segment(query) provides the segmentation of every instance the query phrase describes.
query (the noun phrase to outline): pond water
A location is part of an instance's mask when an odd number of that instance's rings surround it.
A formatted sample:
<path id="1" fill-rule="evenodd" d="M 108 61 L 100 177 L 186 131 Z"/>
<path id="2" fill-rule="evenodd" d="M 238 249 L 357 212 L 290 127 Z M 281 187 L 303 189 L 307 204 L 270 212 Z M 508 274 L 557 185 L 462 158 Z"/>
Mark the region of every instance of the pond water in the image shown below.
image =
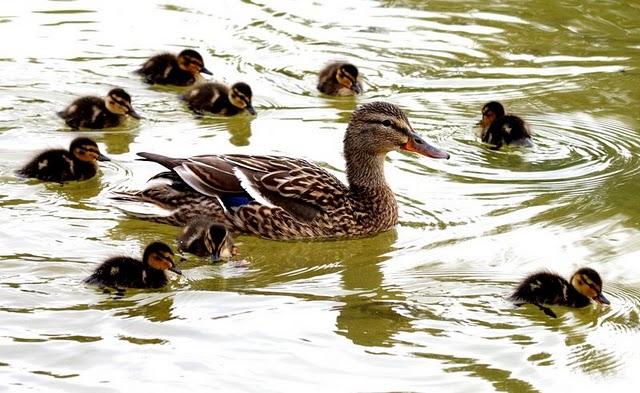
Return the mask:
<path id="1" fill-rule="evenodd" d="M 539 392 L 563 388 L 616 388 L 638 379 L 640 314 L 639 126 L 640 6 L 636 1 L 391 1 L 355 0 L 312 2 L 286 0 L 99 2 L 79 0 L 4 2 L 0 5 L 0 223 L 0 391 L 120 392 L 125 390 L 196 391 L 484 391 Z M 148 241 L 161 240 L 173 244 L 178 228 L 128 218 L 109 197 L 116 191 L 140 189 L 161 167 L 136 160 L 135 152 L 150 151 L 179 157 L 210 153 L 266 153 L 305 157 L 329 169 L 343 180 L 342 137 L 351 112 L 359 104 L 379 100 L 400 104 L 419 133 L 452 155 L 448 162 L 392 152 L 386 162 L 387 177 L 400 205 L 400 225 L 393 231 L 370 238 L 328 242 L 275 242 L 239 236 L 241 255 L 251 260 L 251 266 L 212 265 L 191 255 L 180 265 L 185 273 L 160 291 L 128 291 L 122 299 L 80 283 L 102 259 L 119 254 L 138 255 Z M 216 80 L 249 82 L 258 116 L 195 118 L 176 98 L 180 88 L 146 86 L 132 71 L 152 54 L 187 47 L 199 49 Z M 580 266 L 593 266 L 602 276 L 611 307 L 592 306 L 577 310 L 555 307 L 558 319 L 551 319 L 531 305 L 517 308 L 505 299 L 522 277 L 538 269 L 550 269 L 567 277 Z M 13 172 L 40 149 L 65 146 L 78 134 L 93 136 L 112 159 L 93 180 L 61 186 L 16 178 Z M 106 131 L 71 131 L 54 115 L 78 95 L 103 94 L 116 85 L 128 91 L 144 120 Z M 525 118 L 534 130 L 535 148 L 491 151 L 474 137 L 482 103 L 496 98 Z M 355 100 L 322 97 L 315 89 L 317 70 L 334 58 L 355 62 L 365 76 L 365 93 Z"/>

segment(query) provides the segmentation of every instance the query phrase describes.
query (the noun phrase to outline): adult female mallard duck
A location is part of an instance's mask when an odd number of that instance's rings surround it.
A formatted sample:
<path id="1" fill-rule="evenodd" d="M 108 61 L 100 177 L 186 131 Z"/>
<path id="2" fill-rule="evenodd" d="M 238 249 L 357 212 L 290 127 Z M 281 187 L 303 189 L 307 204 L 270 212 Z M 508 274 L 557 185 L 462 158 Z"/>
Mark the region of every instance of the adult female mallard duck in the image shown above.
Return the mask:
<path id="1" fill-rule="evenodd" d="M 210 71 L 205 68 L 203 58 L 197 51 L 189 49 L 185 49 L 177 55 L 166 53 L 156 55 L 147 60 L 143 65 L 136 73 L 143 75 L 146 82 L 152 84 L 165 84 L 181 86 L 189 86 L 202 79 L 200 73 L 212 75 Z"/>
<path id="2" fill-rule="evenodd" d="M 204 83 L 193 87 L 182 95 L 181 97 L 187 104 L 191 110 L 202 115 L 205 111 L 226 116 L 232 116 L 245 110 L 252 115 L 257 115 L 252 105 L 252 91 L 249 85 L 239 81 L 230 87 L 220 83 Z"/>
<path id="3" fill-rule="evenodd" d="M 182 274 L 173 261 L 173 252 L 169 246 L 161 242 L 155 242 L 148 245 L 145 250 L 143 256 L 142 261 L 130 257 L 122 256 L 113 257 L 105 261 L 97 267 L 93 274 L 84 280 L 85 283 L 114 288 L 160 288 L 166 285 L 168 281 L 166 272 L 171 271 L 177 274 Z"/>
<path id="4" fill-rule="evenodd" d="M 584 307 L 590 304 L 592 300 L 601 304 L 611 304 L 602 293 L 602 281 L 599 275 L 595 270 L 588 268 L 581 268 L 573 274 L 569 282 L 555 273 L 545 272 L 541 272 L 530 275 L 523 280 L 516 290 L 510 297 L 511 300 L 520 304 L 530 303 L 535 305 L 548 315 L 555 318 L 556 314 L 552 310 L 542 305 L 558 305 L 579 308 Z"/>
<path id="5" fill-rule="evenodd" d="M 97 171 L 97 161 L 110 161 L 110 159 L 102 154 L 94 141 L 85 137 L 78 137 L 71 142 L 69 150 L 59 149 L 51 149 L 40 153 L 21 169 L 16 172 L 19 176 L 39 179 L 44 181 L 61 182 L 76 180 L 84 180 L 89 179 L 96 175 Z"/>
<path id="6" fill-rule="evenodd" d="M 222 260 L 228 260 L 232 257 L 237 254 L 237 248 L 235 247 L 231 236 L 224 225 L 212 221 L 205 217 L 200 217 L 190 221 L 184 228 L 182 233 L 178 238 L 178 244 L 181 251 L 188 252 L 201 257 L 211 257 L 211 261 L 215 263 Z"/>
<path id="7" fill-rule="evenodd" d="M 526 124 L 523 119 L 515 115 L 505 114 L 504 106 L 500 102 L 493 101 L 485 104 L 482 109 L 482 118 L 478 125 L 480 128 L 480 137 L 483 142 L 494 145 L 493 149 L 496 150 L 505 145 L 510 144 L 524 146 L 532 146 L 531 134 Z"/>
<path id="8" fill-rule="evenodd" d="M 321 92 L 328 95 L 341 96 L 352 96 L 362 93 L 362 88 L 361 77 L 357 68 L 352 64 L 340 62 L 335 62 L 328 65 L 320 71 L 317 88 Z"/>
<path id="9" fill-rule="evenodd" d="M 169 210 L 169 214 L 159 217 L 139 217 L 180 226 L 196 216 L 206 216 L 226 226 L 231 232 L 252 234 L 271 239 L 296 239 L 354 237 L 370 235 L 391 229 L 398 223 L 398 206 L 393 193 L 385 181 L 384 172 L 385 157 L 388 152 L 396 150 L 408 151 L 435 158 L 449 158 L 449 154 L 430 145 L 417 134 L 400 108 L 386 102 L 374 102 L 360 107 L 352 114 L 344 139 L 344 150 L 348 187 L 327 171 L 302 159 L 278 156 L 226 155 L 205 155 L 188 158 L 171 158 L 151 153 L 138 153 L 138 155 L 167 167 L 170 171 L 154 176 L 164 181 L 137 193 L 119 197 L 130 200 L 150 202 Z"/>
<path id="10" fill-rule="evenodd" d="M 66 108 L 56 114 L 63 119 L 68 126 L 74 129 L 82 128 L 99 129 L 120 126 L 126 119 L 127 115 L 137 119 L 141 118 L 133 108 L 131 102 L 131 97 L 127 92 L 120 88 L 116 88 L 109 91 L 106 97 L 88 96 L 82 97 L 75 100 Z"/>

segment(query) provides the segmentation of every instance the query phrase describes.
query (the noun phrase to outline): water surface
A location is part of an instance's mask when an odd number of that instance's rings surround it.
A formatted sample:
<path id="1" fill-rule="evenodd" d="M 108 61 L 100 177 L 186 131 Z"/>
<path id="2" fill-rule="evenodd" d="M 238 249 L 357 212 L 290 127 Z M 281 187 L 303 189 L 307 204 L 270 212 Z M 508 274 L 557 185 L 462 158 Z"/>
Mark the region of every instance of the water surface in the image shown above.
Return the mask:
<path id="1" fill-rule="evenodd" d="M 133 389 L 251 391 L 488 391 L 545 392 L 561 388 L 621 387 L 634 380 L 640 361 L 637 339 L 640 326 L 640 249 L 638 99 L 640 8 L 635 1 L 526 1 L 329 1 L 325 2 L 265 1 L 98 2 L 78 1 L 3 2 L 0 6 L 0 70 L 0 222 L 0 316 L 0 391 L 47 390 L 116 392 Z M 180 265 L 185 274 L 160 291 L 129 291 L 121 299 L 80 283 L 103 258 L 121 253 L 137 255 L 150 240 L 173 241 L 179 229 L 127 218 L 108 197 L 115 191 L 138 189 L 161 167 L 134 159 L 139 150 L 181 156 L 209 153 L 265 153 L 307 157 L 344 179 L 341 140 L 355 105 L 380 99 L 401 105 L 418 131 L 453 156 L 446 162 L 392 152 L 387 159 L 387 179 L 399 199 L 401 223 L 396 230 L 366 239 L 320 243 L 268 241 L 247 237 L 237 239 L 243 256 L 252 260 L 251 266 L 211 265 L 192 256 Z M 216 80 L 251 84 L 258 117 L 196 118 L 175 98 L 181 89 L 147 86 L 131 72 L 152 54 L 186 47 L 199 49 Z M 548 268 L 568 277 L 576 268 L 587 265 L 600 271 L 611 307 L 555 308 L 559 319 L 550 319 L 534 307 L 516 308 L 504 299 L 526 273 Z M 113 159 L 94 180 L 61 186 L 17 179 L 12 172 L 40 149 L 67 145 L 78 134 L 91 135 Z M 81 94 L 105 94 L 113 85 L 127 89 L 144 120 L 106 131 L 72 132 L 53 114 Z M 534 131 L 535 148 L 492 151 L 477 141 L 472 130 L 484 101 L 501 99 L 511 111 L 524 116 Z M 365 76 L 365 94 L 356 100 L 324 98 L 315 91 L 316 73 L 326 61 L 345 58 L 358 65 Z"/>

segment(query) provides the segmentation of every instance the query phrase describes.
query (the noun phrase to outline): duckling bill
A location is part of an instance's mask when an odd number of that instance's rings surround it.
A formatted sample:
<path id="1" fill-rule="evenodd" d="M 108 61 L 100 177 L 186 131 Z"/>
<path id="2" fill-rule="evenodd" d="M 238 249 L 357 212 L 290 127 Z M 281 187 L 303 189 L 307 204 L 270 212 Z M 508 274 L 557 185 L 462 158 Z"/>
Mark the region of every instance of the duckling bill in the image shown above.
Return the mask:
<path id="1" fill-rule="evenodd" d="M 40 153 L 22 168 L 16 172 L 20 177 L 36 178 L 43 181 L 60 182 L 89 179 L 95 176 L 97 172 L 97 161 L 110 161 L 110 159 L 101 153 L 96 143 L 91 139 L 84 137 L 80 137 L 73 140 L 70 145 L 69 150 L 59 149 L 51 149 Z"/>
<path id="2" fill-rule="evenodd" d="M 123 256 L 119 256 L 108 259 L 98 266 L 92 274 L 84 280 L 85 283 L 114 288 L 160 288 L 166 285 L 168 281 L 167 271 L 171 271 L 177 274 L 182 274 L 180 270 L 175 265 L 173 258 L 174 254 L 169 246 L 161 242 L 155 242 L 148 245 L 145 250 L 141 261 L 134 258 Z"/>
<path id="3" fill-rule="evenodd" d="M 62 111 L 56 114 L 63 119 L 68 126 L 74 129 L 84 128 L 95 129 L 99 129 L 119 126 L 130 116 L 137 119 L 141 118 L 132 106 L 130 94 L 120 88 L 110 90 L 106 97 L 88 96 L 78 98 Z"/>
<path id="4" fill-rule="evenodd" d="M 480 137 L 483 142 L 494 145 L 493 150 L 497 150 L 504 145 L 508 145 L 533 146 L 529 129 L 523 119 L 515 115 L 505 113 L 504 107 L 500 102 L 493 101 L 485 104 L 482 109 L 482 118 L 478 124 L 480 127 Z"/>
<path id="5" fill-rule="evenodd" d="M 249 85 L 239 81 L 230 87 L 220 83 L 205 83 L 197 85 L 193 87 L 182 95 L 181 97 L 187 104 L 190 109 L 196 113 L 201 114 L 205 112 L 209 112 L 226 116 L 233 116 L 246 110 L 252 115 L 257 115 L 252 105 L 252 91 Z"/>
<path id="6" fill-rule="evenodd" d="M 187 252 L 202 257 L 210 257 L 213 263 L 223 260 L 228 260 L 232 257 L 237 254 L 237 250 L 229 233 L 224 225 L 216 222 L 212 222 L 211 219 L 202 217 L 194 219 L 187 223 L 178 239 L 178 243 L 180 251 Z"/>
<path id="7" fill-rule="evenodd" d="M 602 281 L 599 275 L 595 270 L 588 268 L 581 268 L 573 274 L 569 281 L 554 273 L 546 272 L 541 272 L 530 275 L 521 282 L 516 290 L 510 297 L 511 300 L 519 304 L 530 303 L 535 305 L 548 315 L 554 318 L 557 317 L 555 313 L 543 305 L 558 305 L 577 308 L 581 308 L 589 305 L 593 301 L 600 304 L 611 304 L 602 293 Z"/>
<path id="8" fill-rule="evenodd" d="M 362 93 L 362 87 L 361 76 L 357 68 L 350 63 L 336 62 L 328 65 L 320 71 L 317 88 L 321 92 L 328 95 L 339 96 L 352 96 Z"/>
<path id="9" fill-rule="evenodd" d="M 190 86 L 202 79 L 201 73 L 213 75 L 204 65 L 203 57 L 197 51 L 189 49 L 185 49 L 176 55 L 169 53 L 165 53 L 154 56 L 147 60 L 143 65 L 136 73 L 142 75 L 147 83 L 152 84 L 172 85 L 181 86 Z"/>

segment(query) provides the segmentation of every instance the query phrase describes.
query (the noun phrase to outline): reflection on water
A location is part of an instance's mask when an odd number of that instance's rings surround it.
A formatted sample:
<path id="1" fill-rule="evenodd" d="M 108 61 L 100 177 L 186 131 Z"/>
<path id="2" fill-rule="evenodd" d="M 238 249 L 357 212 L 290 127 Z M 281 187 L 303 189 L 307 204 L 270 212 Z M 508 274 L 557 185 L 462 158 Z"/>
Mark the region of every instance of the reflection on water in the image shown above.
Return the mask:
<path id="1" fill-rule="evenodd" d="M 6 2 L 0 8 L 0 34 L 8 38 L 0 48 L 0 158 L 0 291 L 3 326 L 0 330 L 0 376 L 9 390 L 120 391 L 144 388 L 250 391 L 334 390 L 357 391 L 547 391 L 562 388 L 616 388 L 633 380 L 640 358 L 636 341 L 640 326 L 638 172 L 640 114 L 632 109 L 640 96 L 637 80 L 640 9 L 634 1 L 575 2 L 395 1 L 356 0 L 313 3 L 285 0 L 260 3 L 230 0 L 227 4 L 194 0 L 179 3 L 44 1 Z M 279 154 L 306 157 L 344 179 L 341 141 L 349 118 L 356 105 L 377 100 L 392 101 L 405 109 L 415 130 L 453 155 L 449 161 L 428 160 L 407 154 L 390 154 L 386 161 L 387 178 L 400 204 L 400 223 L 396 230 L 372 238 L 330 242 L 275 242 L 246 237 L 236 239 L 249 265 L 215 264 L 189 255 L 179 264 L 185 273 L 162 290 L 108 293 L 80 283 L 100 261 L 117 254 L 139 256 L 146 244 L 157 239 L 173 244 L 180 229 L 126 218 L 108 198 L 114 192 L 141 188 L 159 169 L 157 165 L 137 160 L 136 152 L 149 151 L 180 157 L 211 153 Z M 183 88 L 145 85 L 132 71 L 153 54 L 187 47 L 199 50 L 215 79 L 228 84 L 242 80 L 252 86 L 258 117 L 196 117 L 177 98 Z M 550 319 L 534 306 L 515 307 L 504 299 L 523 276 L 538 269 L 551 269 L 566 277 L 579 266 L 592 266 L 600 272 L 611 307 L 593 306 L 578 310 L 555 307 L 558 319 Z M 67 146 L 77 134 L 93 137 L 114 161 L 102 163 L 96 179 L 62 185 L 15 178 L 14 171 L 41 149 Z M 125 88 L 143 119 L 109 130 L 75 132 L 67 128 L 54 114 L 78 96 L 102 94 L 114 86 Z M 498 99 L 532 126 L 534 148 L 493 151 L 475 139 L 473 128 L 484 102 Z M 327 98 L 316 92 L 317 71 L 331 60 L 350 60 L 364 73 L 365 94 L 356 98 Z"/>

